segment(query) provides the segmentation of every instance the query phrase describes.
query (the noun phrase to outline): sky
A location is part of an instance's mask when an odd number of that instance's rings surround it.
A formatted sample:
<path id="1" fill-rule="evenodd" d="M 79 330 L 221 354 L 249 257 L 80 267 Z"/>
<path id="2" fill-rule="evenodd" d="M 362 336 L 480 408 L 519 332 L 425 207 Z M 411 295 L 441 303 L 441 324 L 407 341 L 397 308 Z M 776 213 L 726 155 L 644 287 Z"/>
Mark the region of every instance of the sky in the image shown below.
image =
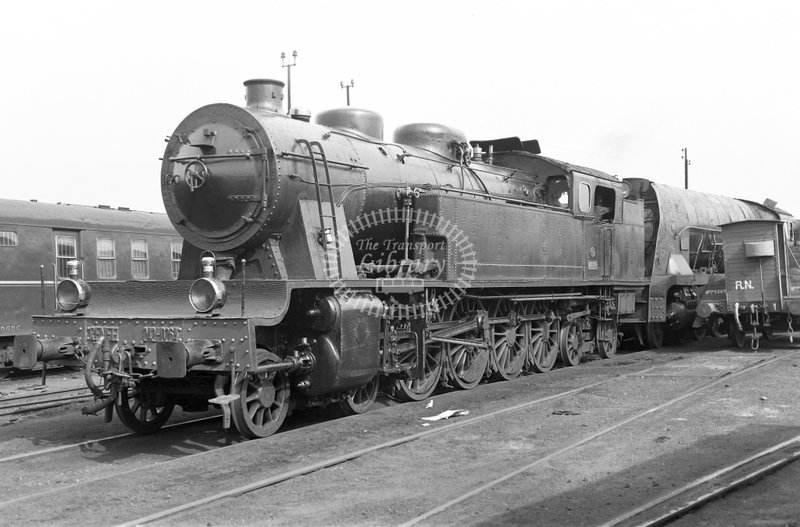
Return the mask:
<path id="1" fill-rule="evenodd" d="M 800 1 L 576 1 L 354 1 L 148 1 L 129 2 L 40 0 L 5 4 L 0 25 L 3 79 L 0 83 L 0 141 L 2 197 L 163 211 L 159 182 L 164 140 L 188 113 L 211 102 L 244 103 L 243 81 L 252 78 L 287 78 L 279 55 L 299 53 L 292 73 L 292 103 L 317 112 L 345 105 L 346 94 L 339 83 L 354 80 L 350 104 L 382 114 L 387 141 L 396 127 L 413 122 L 438 122 L 462 130 L 470 140 L 512 136 L 539 140 L 544 155 L 625 177 L 642 177 L 679 188 L 684 186 L 683 148 L 689 149 L 689 188 L 762 202 L 767 198 L 800 217 L 800 166 L 795 162 L 800 136 Z"/>

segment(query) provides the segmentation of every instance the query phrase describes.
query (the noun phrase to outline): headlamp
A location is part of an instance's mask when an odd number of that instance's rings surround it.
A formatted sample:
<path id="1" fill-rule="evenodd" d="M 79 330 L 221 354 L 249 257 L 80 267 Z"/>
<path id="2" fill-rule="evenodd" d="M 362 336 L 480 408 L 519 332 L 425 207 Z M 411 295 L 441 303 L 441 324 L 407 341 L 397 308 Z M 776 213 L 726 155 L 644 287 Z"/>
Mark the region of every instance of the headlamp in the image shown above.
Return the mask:
<path id="1" fill-rule="evenodd" d="M 223 282 L 215 278 L 205 277 L 195 280 L 190 288 L 189 300 L 195 310 L 201 313 L 206 313 L 220 308 L 225 304 L 227 297 L 227 290 Z"/>
<path id="2" fill-rule="evenodd" d="M 56 291 L 56 300 L 59 307 L 64 311 L 72 311 L 78 308 L 82 308 L 87 306 L 91 297 L 91 290 L 88 284 L 82 279 L 69 278 L 62 281 L 58 284 Z"/>

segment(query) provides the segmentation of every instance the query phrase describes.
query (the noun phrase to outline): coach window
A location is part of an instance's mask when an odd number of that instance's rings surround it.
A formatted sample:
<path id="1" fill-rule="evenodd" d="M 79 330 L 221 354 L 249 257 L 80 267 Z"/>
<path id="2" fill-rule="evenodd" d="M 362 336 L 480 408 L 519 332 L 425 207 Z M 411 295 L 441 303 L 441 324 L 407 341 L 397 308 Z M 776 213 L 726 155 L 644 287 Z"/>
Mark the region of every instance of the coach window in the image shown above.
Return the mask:
<path id="1" fill-rule="evenodd" d="M 116 278 L 116 263 L 115 244 L 113 238 L 97 238 L 97 271 L 99 279 L 112 279 Z"/>
<path id="2" fill-rule="evenodd" d="M 59 236 L 55 236 L 56 246 L 57 274 L 59 278 L 68 278 L 67 266 L 67 262 L 77 259 L 77 247 L 76 238 L 72 236 Z"/>
<path id="3" fill-rule="evenodd" d="M 149 262 L 147 241 L 143 240 L 131 240 L 131 259 L 132 279 L 145 279 L 149 278 Z"/>
<path id="4" fill-rule="evenodd" d="M 171 274 L 173 279 L 177 280 L 179 275 L 181 258 L 182 252 L 182 242 L 170 242 L 171 262 Z"/>
<path id="5" fill-rule="evenodd" d="M 18 236 L 16 232 L 8 231 L 0 231 L 0 247 L 14 247 L 18 246 Z"/>

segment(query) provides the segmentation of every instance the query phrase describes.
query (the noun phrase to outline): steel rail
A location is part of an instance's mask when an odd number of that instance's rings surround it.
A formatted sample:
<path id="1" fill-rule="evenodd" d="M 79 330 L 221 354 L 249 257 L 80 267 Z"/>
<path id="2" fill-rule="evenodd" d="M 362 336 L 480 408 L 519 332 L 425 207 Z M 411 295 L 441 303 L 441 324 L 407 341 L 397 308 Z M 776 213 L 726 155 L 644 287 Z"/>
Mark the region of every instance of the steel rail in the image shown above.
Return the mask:
<path id="1" fill-rule="evenodd" d="M 233 488 L 214 495 L 189 502 L 117 525 L 117 527 L 134 527 L 177 515 L 184 512 L 199 508 L 224 499 L 238 496 L 275 485 L 279 483 L 360 458 L 365 455 L 378 451 L 402 445 L 420 439 L 454 430 L 511 412 L 528 408 L 536 405 L 574 395 L 596 387 L 629 377 L 639 375 L 662 366 L 658 365 L 634 372 L 621 374 L 574 389 L 529 401 L 481 415 L 450 423 L 437 428 L 411 434 L 316 463 L 288 471 L 242 486 Z"/>
<path id="2" fill-rule="evenodd" d="M 61 406 L 68 404 L 72 402 L 86 400 L 92 398 L 92 394 L 85 394 L 66 397 L 36 401 L 32 401 L 4 407 L 0 408 L 0 416 L 5 416 L 29 412 Z"/>
<path id="3" fill-rule="evenodd" d="M 0 458 L 0 463 L 2 463 L 44 455 L 73 448 L 77 448 L 110 441 L 132 437 L 137 437 L 140 435 L 132 431 L 127 433 L 87 440 L 82 442 L 52 447 L 31 452 L 26 452 Z M 222 417 L 219 415 L 194 419 L 164 426 L 162 430 L 174 428 L 206 421 L 210 421 Z M 4 504 L 0 502 L 0 507 Z"/>
<path id="4" fill-rule="evenodd" d="M 410 527 L 436 515 L 468 499 L 478 495 L 510 479 L 526 472 L 565 453 L 576 449 L 600 437 L 641 418 L 661 410 L 728 380 L 781 360 L 800 354 L 800 349 L 787 355 L 761 360 L 736 372 L 728 372 L 711 381 L 704 382 L 681 395 L 652 408 L 637 413 L 617 423 L 552 452 L 534 461 L 507 473 L 502 476 L 477 487 L 447 502 L 401 524 L 400 527 Z"/>
<path id="5" fill-rule="evenodd" d="M 73 389 L 58 390 L 50 392 L 38 393 L 17 396 L 4 399 L 0 399 L 0 416 L 5 416 L 35 411 L 65 405 L 75 401 L 85 400 L 92 397 L 92 394 L 88 392 L 86 388 L 71 388 Z M 63 394 L 73 393 L 75 395 L 67 396 L 63 396 Z M 77 393 L 75 392 L 86 392 L 88 393 Z"/>
<path id="6" fill-rule="evenodd" d="M 626 525 L 634 525 L 638 527 L 655 527 L 660 526 L 694 509 L 779 470 L 790 463 L 800 459 L 800 434 L 721 469 L 697 479 L 678 489 L 602 524 L 600 527 L 616 527 Z M 735 471 L 760 462 L 768 463 L 749 469 L 744 475 L 739 476 Z M 714 487 L 694 497 L 689 494 L 704 486 L 712 485 Z M 795 450 L 772 460 L 776 453 L 787 448 Z M 668 506 L 667 512 L 659 512 L 659 507 Z M 680 502 L 669 507 L 669 502 Z"/>
<path id="7" fill-rule="evenodd" d="M 67 393 L 77 391 L 85 391 L 89 388 L 81 387 L 77 387 L 79 388 L 74 388 L 58 390 L 43 392 L 32 393 L 28 395 L 19 395 L 11 397 L 4 398 L 0 398 L 0 408 L 3 408 L 3 403 L 11 401 L 16 401 L 29 398 L 40 397 L 47 395 L 51 395 Z M 40 387 L 38 387 L 35 389 L 39 389 Z"/>

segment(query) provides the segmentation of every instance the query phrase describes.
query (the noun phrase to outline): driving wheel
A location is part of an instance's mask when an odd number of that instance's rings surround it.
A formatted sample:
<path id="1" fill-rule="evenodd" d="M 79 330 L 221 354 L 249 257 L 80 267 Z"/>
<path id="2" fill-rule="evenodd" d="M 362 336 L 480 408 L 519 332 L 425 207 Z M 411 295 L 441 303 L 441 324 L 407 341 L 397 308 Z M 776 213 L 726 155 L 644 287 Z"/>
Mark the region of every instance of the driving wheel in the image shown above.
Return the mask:
<path id="1" fill-rule="evenodd" d="M 618 337 L 616 321 L 610 320 L 600 320 L 597 322 L 596 333 L 596 344 L 599 355 L 603 358 L 608 358 L 612 357 L 616 354 Z"/>
<path id="2" fill-rule="evenodd" d="M 510 380 L 516 378 L 522 371 L 525 359 L 524 340 L 525 325 L 518 320 L 518 313 L 514 306 L 506 299 L 495 304 L 492 317 L 508 317 L 510 321 L 491 325 L 492 360 L 496 368 L 492 375 L 499 380 Z"/>
<path id="3" fill-rule="evenodd" d="M 559 321 L 556 319 L 551 321 L 545 320 L 531 322 L 530 344 L 528 350 L 528 363 L 531 370 L 539 373 L 543 373 L 551 370 L 554 365 L 559 354 Z"/>
<path id="4" fill-rule="evenodd" d="M 446 358 L 446 380 L 452 382 L 458 389 L 472 389 L 481 381 L 486 371 L 489 360 L 489 353 L 486 348 L 467 344 L 461 344 L 445 343 L 443 347 Z M 447 319 L 453 321 L 466 321 L 478 310 L 484 309 L 479 300 L 468 298 L 463 298 L 447 312 Z M 462 339 L 477 338 L 477 328 L 457 337 Z"/>
<path id="5" fill-rule="evenodd" d="M 567 366 L 575 366 L 579 364 L 581 359 L 584 340 L 582 331 L 577 320 L 568 323 L 561 329 L 560 342 L 560 355 L 562 363 Z"/>
<path id="6" fill-rule="evenodd" d="M 377 398 L 379 385 L 377 374 L 365 385 L 351 390 L 345 393 L 340 401 L 340 406 L 344 413 L 351 415 L 364 413 L 370 408 Z"/>

